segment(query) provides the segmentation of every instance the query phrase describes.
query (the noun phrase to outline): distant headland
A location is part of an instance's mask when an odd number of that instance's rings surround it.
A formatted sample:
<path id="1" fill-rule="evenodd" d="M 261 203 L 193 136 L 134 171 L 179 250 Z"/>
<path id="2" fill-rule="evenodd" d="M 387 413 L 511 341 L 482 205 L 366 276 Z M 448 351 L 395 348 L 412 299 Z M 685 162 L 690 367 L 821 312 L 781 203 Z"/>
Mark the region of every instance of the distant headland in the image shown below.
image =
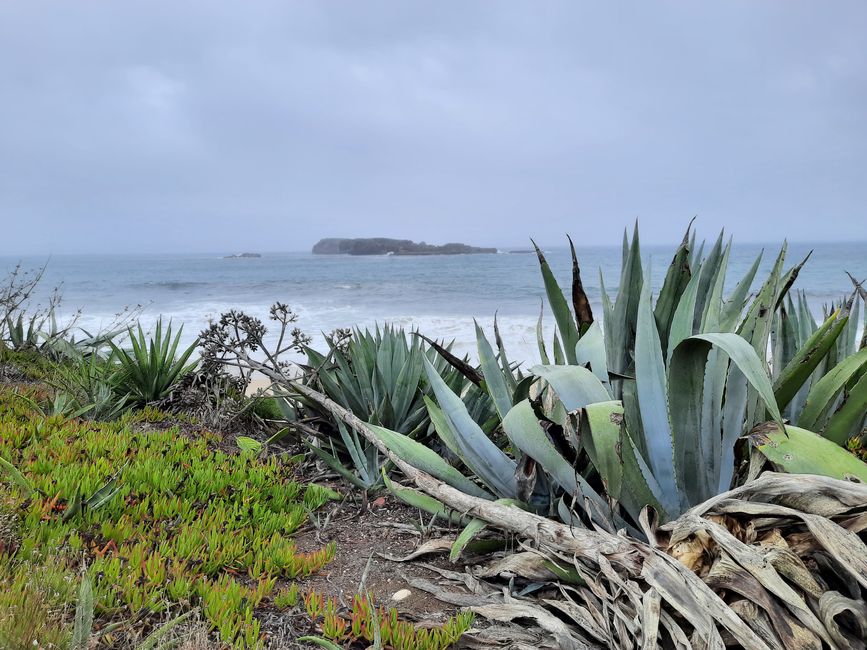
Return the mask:
<path id="1" fill-rule="evenodd" d="M 230 259 L 251 258 L 261 258 L 261 254 L 257 253 L 244 252 L 244 253 L 233 254 L 224 256 L 224 259 Z"/>
<path id="2" fill-rule="evenodd" d="M 475 247 L 460 243 L 449 243 L 442 245 L 432 245 L 421 242 L 417 243 L 412 241 L 386 238 L 325 238 L 316 243 L 311 251 L 315 254 L 329 255 L 334 254 L 363 255 L 451 255 L 474 254 L 492 254 L 497 253 L 497 248 L 489 248 Z"/>

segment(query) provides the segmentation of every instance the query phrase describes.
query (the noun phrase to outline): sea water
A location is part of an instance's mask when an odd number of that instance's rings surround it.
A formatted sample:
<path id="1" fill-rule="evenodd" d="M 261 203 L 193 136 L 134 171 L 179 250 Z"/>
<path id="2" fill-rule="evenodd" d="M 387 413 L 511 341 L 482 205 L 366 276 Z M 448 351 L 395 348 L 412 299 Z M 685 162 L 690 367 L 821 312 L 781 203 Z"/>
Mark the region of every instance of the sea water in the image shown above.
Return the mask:
<path id="1" fill-rule="evenodd" d="M 212 254 L 130 255 L 61 255 L 50 257 L 0 258 L 0 273 L 12 269 L 19 260 L 26 269 L 48 265 L 36 299 L 44 302 L 51 288 L 62 288 L 61 319 L 81 309 L 78 325 L 92 332 L 106 326 L 122 308 L 140 306 L 142 324 L 149 328 L 160 314 L 184 326 L 183 338 L 190 342 L 212 320 L 228 309 L 238 309 L 267 320 L 269 306 L 277 300 L 287 304 L 300 316 L 297 325 L 314 337 L 314 346 L 322 347 L 322 334 L 339 327 L 371 327 L 377 323 L 393 323 L 439 339 L 453 340 L 456 352 L 473 354 L 475 347 L 474 318 L 490 333 L 495 313 L 511 358 L 529 363 L 537 361 L 536 326 L 545 293 L 536 255 L 520 251 L 497 254 L 442 256 L 325 256 L 306 253 L 266 253 L 257 258 L 226 258 L 227 251 Z M 853 290 L 845 271 L 860 279 L 867 278 L 867 244 L 790 244 L 786 260 L 787 268 L 814 251 L 794 286 L 804 291 L 817 318 L 823 306 Z M 601 315 L 601 276 L 612 299 L 618 290 L 621 257 L 621 247 L 577 247 L 583 282 L 595 314 Z M 729 263 L 728 284 L 730 290 L 765 249 L 755 287 L 766 276 L 778 252 L 778 246 L 735 245 Z M 660 286 L 675 247 L 642 247 L 645 268 L 649 268 L 655 292 Z M 567 295 L 571 284 L 571 263 L 567 247 L 546 249 L 546 257 Z M 545 336 L 550 340 L 553 320 L 546 306 L 544 310 Z"/>

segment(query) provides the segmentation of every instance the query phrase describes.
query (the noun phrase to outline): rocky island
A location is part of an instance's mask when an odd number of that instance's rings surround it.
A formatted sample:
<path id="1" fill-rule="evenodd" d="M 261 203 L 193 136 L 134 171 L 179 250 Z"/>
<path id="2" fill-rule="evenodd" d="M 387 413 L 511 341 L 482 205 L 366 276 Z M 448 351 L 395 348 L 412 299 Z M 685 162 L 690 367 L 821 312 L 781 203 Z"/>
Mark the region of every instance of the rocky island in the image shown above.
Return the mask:
<path id="1" fill-rule="evenodd" d="M 244 252 L 244 253 L 233 254 L 224 256 L 224 259 L 237 259 L 258 258 L 262 258 L 261 254 L 257 253 Z"/>
<path id="2" fill-rule="evenodd" d="M 422 242 L 417 243 L 410 240 L 405 240 L 385 238 L 325 238 L 316 243 L 311 251 L 315 254 L 381 255 L 449 255 L 472 254 L 492 254 L 497 253 L 497 248 L 489 248 L 475 247 L 460 243 L 449 243 L 442 245 L 433 245 Z"/>

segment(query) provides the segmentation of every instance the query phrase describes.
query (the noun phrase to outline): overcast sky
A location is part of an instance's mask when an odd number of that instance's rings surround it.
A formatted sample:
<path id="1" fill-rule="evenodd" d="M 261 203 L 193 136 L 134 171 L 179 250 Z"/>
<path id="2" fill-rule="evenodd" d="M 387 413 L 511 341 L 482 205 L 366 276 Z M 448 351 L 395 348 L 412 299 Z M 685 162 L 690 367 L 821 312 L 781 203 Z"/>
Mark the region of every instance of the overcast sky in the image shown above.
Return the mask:
<path id="1" fill-rule="evenodd" d="M 529 236 L 557 245 L 568 230 L 582 244 L 616 244 L 623 227 L 639 217 L 645 242 L 675 242 L 693 214 L 706 235 L 724 226 L 740 241 L 867 239 L 867 2 L 700 2 L 216 2 L 48 2 L 3 0 L 0 11 L 0 254 L 112 251 L 261 251 L 306 249 L 323 236 L 387 236 L 505 246 L 525 243 Z"/>

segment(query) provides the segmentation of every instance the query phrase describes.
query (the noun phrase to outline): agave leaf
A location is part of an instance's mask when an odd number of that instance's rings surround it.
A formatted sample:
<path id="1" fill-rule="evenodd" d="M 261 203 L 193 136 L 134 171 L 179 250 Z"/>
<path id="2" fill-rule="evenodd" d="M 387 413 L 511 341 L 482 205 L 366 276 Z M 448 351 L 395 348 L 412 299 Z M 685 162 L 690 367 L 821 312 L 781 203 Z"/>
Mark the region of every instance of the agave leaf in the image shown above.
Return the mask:
<path id="1" fill-rule="evenodd" d="M 242 452 L 254 454 L 258 454 L 261 450 L 263 446 L 261 442 L 252 438 L 245 436 L 238 436 L 236 439 L 236 444 Z"/>
<path id="2" fill-rule="evenodd" d="M 621 374 L 629 374 L 632 364 L 639 303 L 643 282 L 638 227 L 637 221 L 633 233 L 633 238 L 630 244 L 624 231 L 623 260 L 619 287 L 615 303 L 610 311 L 607 308 L 603 319 L 609 366 L 614 372 Z M 607 299 L 603 291 L 603 306 Z"/>
<path id="3" fill-rule="evenodd" d="M 107 504 L 121 489 L 117 485 L 120 474 L 123 468 L 114 474 L 107 482 L 98 489 L 84 502 L 84 506 L 91 510 L 95 510 L 100 508 Z"/>
<path id="4" fill-rule="evenodd" d="M 594 321 L 591 306 L 582 283 L 579 266 L 575 249 L 572 239 L 567 235 L 570 247 L 572 262 L 572 302 L 575 315 L 577 328 L 582 337 Z"/>
<path id="5" fill-rule="evenodd" d="M 839 309 L 805 342 L 782 371 L 774 386 L 775 395 L 779 408 L 785 408 L 794 397 L 797 392 L 827 354 L 845 328 L 848 321 L 848 316 L 840 316 Z"/>
<path id="6" fill-rule="evenodd" d="M 867 373 L 864 373 L 854 386 L 845 395 L 842 403 L 830 418 L 823 432 L 824 437 L 842 446 L 845 445 L 850 436 L 856 435 L 861 432 L 867 410 Z"/>
<path id="7" fill-rule="evenodd" d="M 402 486 L 391 481 L 387 474 L 383 470 L 382 475 L 385 486 L 395 497 L 409 505 L 439 517 L 454 524 L 469 525 L 470 519 L 462 516 L 458 513 L 450 509 L 437 499 L 413 488 Z"/>
<path id="8" fill-rule="evenodd" d="M 456 562 L 460 557 L 463 550 L 470 541 L 487 527 L 487 522 L 481 519 L 474 518 L 470 522 L 462 531 L 455 540 L 450 551 L 449 558 L 451 562 Z M 513 500 L 497 500 L 496 503 L 500 503 Z"/>
<path id="9" fill-rule="evenodd" d="M 342 647 L 323 637 L 309 635 L 305 635 L 298 638 L 299 641 L 310 643 L 317 645 L 328 650 L 342 650 Z"/>
<path id="10" fill-rule="evenodd" d="M 479 324 L 474 321 L 476 333 L 478 353 L 485 382 L 485 386 L 493 401 L 500 419 L 504 418 L 512 406 L 511 392 L 507 387 L 503 372 L 498 364 L 492 348 Z"/>
<path id="11" fill-rule="evenodd" d="M 669 406 L 677 480 L 681 493 L 686 496 L 688 505 L 696 504 L 716 494 L 720 474 L 734 467 L 733 441 L 730 448 L 723 445 L 721 462 L 714 441 L 721 435 L 718 430 L 703 427 L 702 411 L 704 406 L 703 390 L 707 357 L 713 346 L 724 351 L 734 365 L 757 392 L 775 421 L 782 427 L 782 419 L 776 403 L 770 381 L 761 362 L 752 347 L 740 336 L 728 333 L 708 333 L 693 336 L 680 343 L 673 353 L 669 370 Z"/>
<path id="12" fill-rule="evenodd" d="M 764 420 L 764 411 L 760 409 L 760 399 L 755 390 L 751 390 L 747 380 L 737 367 L 730 371 L 726 387 L 723 416 L 723 437 L 722 446 L 725 453 L 733 447 L 734 442 L 742 433 Z M 744 319 L 736 332 L 750 342 L 760 359 L 766 358 L 774 305 L 776 301 L 777 289 L 786 251 L 786 244 L 784 243 L 770 274 L 750 306 Z M 720 483 L 720 489 L 728 489 L 728 484 Z M 722 481 L 726 471 L 722 471 L 720 475 Z M 727 459 L 722 468 L 728 467 Z"/>
<path id="13" fill-rule="evenodd" d="M 679 343 L 693 334 L 696 309 L 696 299 L 701 277 L 704 272 L 703 265 L 692 275 L 676 307 L 669 329 L 669 339 L 667 349 L 667 358 L 670 362 L 671 355 Z"/>
<path id="14" fill-rule="evenodd" d="M 776 310 L 781 305 L 789 290 L 796 280 L 801 270 L 814 252 L 811 250 L 804 259 L 784 274 L 781 280 L 774 308 Z"/>
<path id="15" fill-rule="evenodd" d="M 471 471 L 500 497 L 514 497 L 516 493 L 515 471 L 516 463 L 493 443 L 470 416 L 463 401 L 451 391 L 430 363 L 426 361 L 425 368 L 429 382 L 445 417 L 456 435 L 454 441 L 460 451 L 459 455 Z"/>
<path id="16" fill-rule="evenodd" d="M 766 355 L 771 319 L 773 315 L 778 293 L 781 272 L 787 248 L 785 242 L 778 255 L 772 271 L 748 309 L 747 315 L 736 332 L 750 343 L 763 360 Z"/>
<path id="17" fill-rule="evenodd" d="M 368 446 L 373 448 L 372 462 L 373 466 L 367 462 L 367 457 L 365 454 L 365 447 L 358 438 L 355 430 L 349 431 L 341 420 L 337 420 L 338 431 L 343 442 L 344 446 L 349 454 L 354 466 L 366 488 L 372 487 L 377 481 L 379 471 L 378 452 L 373 444 Z"/>
<path id="18" fill-rule="evenodd" d="M 562 402 L 568 412 L 596 402 L 610 401 L 610 396 L 598 377 L 588 369 L 578 365 L 553 365 L 538 365 L 531 368 L 530 372 L 537 376 L 541 377 L 550 384 Z"/>
<path id="19" fill-rule="evenodd" d="M 557 450 L 540 424 L 528 399 L 524 400 L 512 408 L 503 421 L 503 428 L 510 441 L 525 454 L 539 463 L 547 474 L 551 476 L 559 485 L 571 495 L 577 495 L 582 503 L 586 500 L 593 520 L 608 530 L 613 530 L 610 510 L 604 501 L 577 471 Z"/>
<path id="20" fill-rule="evenodd" d="M 136 648 L 136 650 L 157 650 L 164 647 L 162 643 L 171 631 L 187 621 L 195 614 L 195 610 L 192 610 L 173 618 L 157 628 L 140 644 Z"/>
<path id="21" fill-rule="evenodd" d="M 575 352 L 576 363 L 580 366 L 589 366 L 590 371 L 604 384 L 608 384 L 610 379 L 602 330 L 598 322 L 594 322 L 588 326 L 576 345 Z"/>
<path id="22" fill-rule="evenodd" d="M 30 497 L 35 495 L 36 491 L 31 484 L 21 473 L 17 468 L 8 461 L 0 457 L 0 472 L 6 473 L 14 483 L 23 489 L 25 496 Z"/>
<path id="23" fill-rule="evenodd" d="M 723 307 L 723 292 L 727 275 L 728 264 L 732 246 L 732 238 L 730 237 L 713 272 L 713 280 L 710 286 L 710 294 L 704 303 L 699 330 L 705 332 L 716 332 L 721 331 L 721 322 Z"/>
<path id="24" fill-rule="evenodd" d="M 661 504 L 667 513 L 674 513 L 680 511 L 680 498 L 674 472 L 674 453 L 671 426 L 668 413 L 667 383 L 659 338 L 651 308 L 650 279 L 643 285 L 637 317 L 637 327 L 635 341 L 635 357 L 636 389 L 642 424 L 647 463 L 662 490 Z"/>
<path id="25" fill-rule="evenodd" d="M 450 551 L 449 558 L 451 562 L 455 562 L 460 558 L 461 554 L 474 537 L 481 533 L 487 526 L 487 522 L 481 519 L 473 518 L 457 537 Z M 521 509 L 522 505 L 519 501 L 511 499 L 497 499 L 494 503 L 501 505 L 514 506 Z"/>
<path id="26" fill-rule="evenodd" d="M 584 409 L 585 417 L 580 421 L 584 431 L 582 439 L 594 466 L 601 475 L 608 495 L 621 504 L 636 522 L 642 509 L 649 504 L 664 518 L 668 516 L 658 501 L 661 490 L 646 465 L 642 468 L 638 461 L 640 457 L 624 425 L 624 411 L 620 402 L 612 401 L 589 405 Z"/>
<path id="27" fill-rule="evenodd" d="M 741 314 L 745 305 L 746 299 L 758 270 L 763 254 L 763 250 L 756 258 L 748 271 L 735 288 L 723 307 L 720 320 L 720 330 L 727 332 L 734 331 L 736 327 Z"/>
<path id="28" fill-rule="evenodd" d="M 851 379 L 860 373 L 867 364 L 867 347 L 857 353 L 845 359 L 835 366 L 813 386 L 808 395 L 803 409 L 797 423 L 799 427 L 815 431 L 823 429 L 828 417 L 829 412 L 833 406 L 840 392 Z"/>
<path id="29" fill-rule="evenodd" d="M 465 493 L 482 498 L 491 499 L 492 496 L 443 460 L 441 456 L 431 449 L 420 443 L 400 433 L 368 423 L 368 428 L 378 437 L 389 450 L 406 462 Z"/>
<path id="30" fill-rule="evenodd" d="M 451 423 L 436 403 L 425 395 L 424 400 L 429 416 L 437 434 L 449 450 L 457 456 L 465 465 L 469 466 L 467 462 L 462 455 L 462 448 L 457 441 L 457 435 Z M 500 423 L 499 418 L 497 418 L 497 425 Z"/>
<path id="31" fill-rule="evenodd" d="M 564 345 L 567 363 L 575 364 L 574 349 L 580 336 L 566 299 L 556 280 L 544 255 L 535 242 L 532 242 L 537 254 L 550 307 L 554 315 L 555 321 Z"/>
<path id="32" fill-rule="evenodd" d="M 451 365 L 475 385 L 480 385 L 483 380 L 482 375 L 473 367 L 465 361 L 459 358 L 452 353 L 445 347 L 437 342 L 415 331 L 414 335 L 424 340 L 446 360 Z"/>
<path id="33" fill-rule="evenodd" d="M 83 575 L 81 581 L 79 592 L 78 602 L 76 606 L 73 631 L 70 643 L 70 650 L 87 650 L 92 632 L 94 613 L 94 602 L 92 586 L 87 575 Z"/>
<path id="34" fill-rule="evenodd" d="M 537 345 L 540 357 L 543 364 L 550 364 L 550 359 L 547 352 L 544 341 L 543 326 L 543 316 L 544 306 L 541 307 L 536 327 L 536 335 Z"/>
<path id="35" fill-rule="evenodd" d="M 661 341 L 667 346 L 669 338 L 669 333 L 676 308 L 691 278 L 691 270 L 689 264 L 689 253 L 688 244 L 690 236 L 691 221 L 680 245 L 676 251 L 667 272 L 655 306 L 654 313 Z"/>
<path id="36" fill-rule="evenodd" d="M 493 326 L 500 364 L 503 372 L 503 376 L 510 391 L 513 394 L 516 389 L 518 381 L 513 374 L 506 352 L 505 346 L 499 330 L 497 315 L 495 312 Z"/>
<path id="37" fill-rule="evenodd" d="M 368 490 L 372 486 L 368 483 L 342 464 L 336 456 L 316 446 L 310 441 L 304 441 L 309 450 L 322 460 L 330 468 L 349 482 L 362 490 Z"/>
<path id="38" fill-rule="evenodd" d="M 724 233 L 720 232 L 706 259 L 702 263 L 702 273 L 699 282 L 693 327 L 695 331 L 700 331 L 707 311 L 712 306 L 708 303 L 712 300 L 712 291 L 718 277 L 724 270 L 722 265 L 723 257 L 723 241 Z"/>
<path id="39" fill-rule="evenodd" d="M 749 437 L 752 445 L 774 465 L 791 474 L 816 474 L 841 479 L 854 476 L 861 482 L 867 482 L 867 465 L 852 454 L 833 442 L 803 428 L 790 426 L 785 427 L 785 433 L 776 424 L 770 424 L 751 433 Z"/>

